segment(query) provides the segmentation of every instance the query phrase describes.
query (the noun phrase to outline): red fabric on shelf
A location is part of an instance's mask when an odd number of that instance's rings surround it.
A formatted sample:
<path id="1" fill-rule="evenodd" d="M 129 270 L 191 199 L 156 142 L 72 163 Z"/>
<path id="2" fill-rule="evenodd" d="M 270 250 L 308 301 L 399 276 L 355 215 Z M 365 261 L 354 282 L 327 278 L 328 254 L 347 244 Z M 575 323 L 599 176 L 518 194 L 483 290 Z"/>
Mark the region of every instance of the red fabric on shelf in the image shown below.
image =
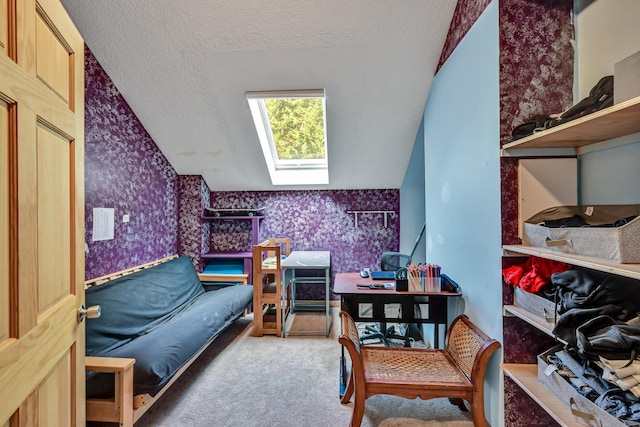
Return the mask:
<path id="1" fill-rule="evenodd" d="M 536 293 L 550 283 L 551 276 L 553 273 L 566 271 L 572 268 L 569 264 L 532 256 L 530 256 L 525 263 L 503 269 L 503 276 L 506 283 L 512 286 L 517 286 L 530 293 Z"/>
<path id="2" fill-rule="evenodd" d="M 527 262 L 509 267 L 502 270 L 504 281 L 511 286 L 516 287 L 520 281 L 525 272 L 525 266 L 530 262 L 528 260 Z"/>

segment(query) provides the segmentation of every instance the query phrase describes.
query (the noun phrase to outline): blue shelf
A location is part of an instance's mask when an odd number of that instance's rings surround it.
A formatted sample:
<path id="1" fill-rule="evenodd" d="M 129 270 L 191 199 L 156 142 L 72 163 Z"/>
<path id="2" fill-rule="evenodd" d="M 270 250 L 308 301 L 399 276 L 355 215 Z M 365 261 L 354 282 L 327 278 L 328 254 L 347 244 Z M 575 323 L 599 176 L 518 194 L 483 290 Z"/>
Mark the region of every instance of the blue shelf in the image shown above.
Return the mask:
<path id="1" fill-rule="evenodd" d="M 219 258 L 217 259 L 210 259 L 206 266 L 205 266 L 202 273 L 211 274 L 244 274 L 244 262 L 243 258 Z"/>
<path id="2" fill-rule="evenodd" d="M 201 258 L 206 259 L 221 259 L 228 258 L 226 259 L 233 258 L 252 258 L 252 252 L 229 252 L 227 253 L 206 253 L 201 255 Z"/>

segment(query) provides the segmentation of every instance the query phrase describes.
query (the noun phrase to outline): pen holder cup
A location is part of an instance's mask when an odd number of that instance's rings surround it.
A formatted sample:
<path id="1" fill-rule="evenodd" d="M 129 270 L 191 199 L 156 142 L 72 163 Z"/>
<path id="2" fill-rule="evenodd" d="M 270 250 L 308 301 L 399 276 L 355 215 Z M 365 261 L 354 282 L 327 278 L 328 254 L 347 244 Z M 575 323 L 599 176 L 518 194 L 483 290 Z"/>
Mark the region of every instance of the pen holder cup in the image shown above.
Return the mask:
<path id="1" fill-rule="evenodd" d="M 408 284 L 409 291 L 416 292 L 422 292 L 425 290 L 424 287 L 424 277 L 416 276 L 410 276 L 408 279 L 409 283 Z"/>
<path id="2" fill-rule="evenodd" d="M 395 287 L 396 291 L 408 291 L 408 279 L 396 279 L 395 283 Z"/>

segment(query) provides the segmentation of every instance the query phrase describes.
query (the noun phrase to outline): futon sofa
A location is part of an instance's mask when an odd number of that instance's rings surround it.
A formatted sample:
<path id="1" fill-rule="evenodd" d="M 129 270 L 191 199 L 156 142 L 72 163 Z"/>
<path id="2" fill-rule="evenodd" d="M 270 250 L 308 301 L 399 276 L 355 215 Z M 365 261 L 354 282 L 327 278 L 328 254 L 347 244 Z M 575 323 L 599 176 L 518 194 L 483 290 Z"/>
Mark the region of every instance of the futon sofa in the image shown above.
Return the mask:
<path id="1" fill-rule="evenodd" d="M 219 286 L 217 290 L 206 291 L 189 257 L 178 257 L 125 275 L 86 289 L 86 306 L 100 305 L 101 317 L 86 320 L 87 420 L 114 421 L 131 426 L 155 399 L 214 339 L 217 335 L 243 314 L 252 301 L 253 289 L 251 285 L 239 285 Z"/>

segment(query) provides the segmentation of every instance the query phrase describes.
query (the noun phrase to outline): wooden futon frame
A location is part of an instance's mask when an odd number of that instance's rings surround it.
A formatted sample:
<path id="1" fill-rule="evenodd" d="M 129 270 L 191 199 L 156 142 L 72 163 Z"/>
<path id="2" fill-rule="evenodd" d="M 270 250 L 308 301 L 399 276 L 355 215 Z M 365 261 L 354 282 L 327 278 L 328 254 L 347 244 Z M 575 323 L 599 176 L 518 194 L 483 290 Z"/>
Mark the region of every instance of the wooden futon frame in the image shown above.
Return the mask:
<path id="1" fill-rule="evenodd" d="M 217 337 L 214 337 L 178 371 L 166 385 L 154 396 L 147 394 L 133 395 L 133 367 L 136 359 L 124 358 L 92 357 L 88 355 L 85 359 L 85 371 L 95 372 L 114 373 L 115 395 L 112 399 L 86 399 L 86 406 L 87 420 L 119 423 L 120 426 L 129 427 L 133 425 L 165 392 Z M 86 281 L 85 288 L 101 285 L 120 277 L 155 266 L 178 257 L 174 255 L 159 260 Z M 238 282 L 242 284 L 247 284 L 247 274 L 228 275 L 220 274 L 198 274 L 202 282 Z"/>

